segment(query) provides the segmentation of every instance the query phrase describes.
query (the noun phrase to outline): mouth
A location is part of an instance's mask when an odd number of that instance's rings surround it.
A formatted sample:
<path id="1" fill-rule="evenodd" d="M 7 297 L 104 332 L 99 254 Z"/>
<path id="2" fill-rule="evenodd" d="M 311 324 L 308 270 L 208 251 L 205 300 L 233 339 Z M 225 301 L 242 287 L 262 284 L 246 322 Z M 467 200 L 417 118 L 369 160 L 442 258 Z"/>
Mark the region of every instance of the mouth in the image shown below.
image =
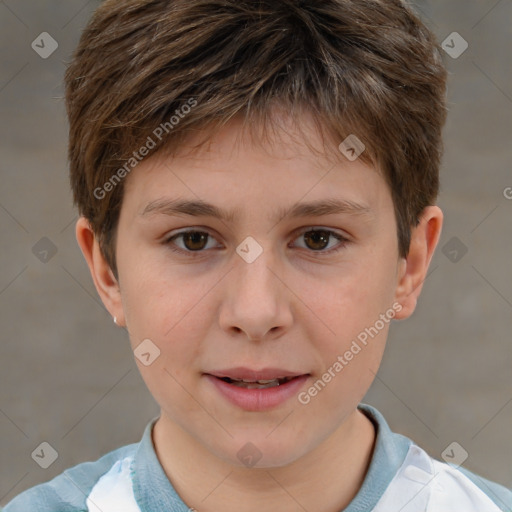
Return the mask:
<path id="1" fill-rule="evenodd" d="M 254 380 L 238 379 L 234 379 L 227 377 L 218 377 L 219 379 L 224 381 L 237 387 L 248 389 L 263 389 L 275 387 L 282 385 L 297 377 L 287 377 L 264 380 Z"/>
<path id="2" fill-rule="evenodd" d="M 273 368 L 254 370 L 239 367 L 207 373 L 203 374 L 207 380 L 222 397 L 238 407 L 250 411 L 265 411 L 283 404 L 297 394 L 312 375 L 302 373 Z"/>

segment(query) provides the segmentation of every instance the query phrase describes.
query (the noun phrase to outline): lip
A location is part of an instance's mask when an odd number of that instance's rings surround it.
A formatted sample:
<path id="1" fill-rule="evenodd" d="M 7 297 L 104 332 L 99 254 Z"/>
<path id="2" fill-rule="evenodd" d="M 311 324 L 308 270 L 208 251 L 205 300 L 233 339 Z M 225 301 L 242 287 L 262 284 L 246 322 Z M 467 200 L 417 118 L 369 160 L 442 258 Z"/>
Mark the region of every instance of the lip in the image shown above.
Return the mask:
<path id="1" fill-rule="evenodd" d="M 224 369 L 208 372 L 207 374 L 212 375 L 219 378 L 226 377 L 233 379 L 246 380 L 270 380 L 278 378 L 291 377 L 296 377 L 304 375 L 306 373 L 299 372 L 295 372 L 283 369 L 275 368 L 266 368 L 259 370 L 255 370 L 244 367 L 237 367 L 235 368 Z"/>
<path id="2" fill-rule="evenodd" d="M 284 403 L 292 397 L 296 396 L 305 383 L 309 378 L 311 374 L 299 374 L 276 369 L 269 369 L 258 371 L 238 368 L 203 374 L 204 377 L 211 383 L 215 390 L 231 403 L 238 407 L 247 411 L 259 412 L 275 408 Z M 260 389 L 251 389 L 239 387 L 221 380 L 221 377 L 227 377 L 235 379 L 254 380 L 269 380 L 282 377 L 292 377 L 292 379 L 278 386 Z"/>

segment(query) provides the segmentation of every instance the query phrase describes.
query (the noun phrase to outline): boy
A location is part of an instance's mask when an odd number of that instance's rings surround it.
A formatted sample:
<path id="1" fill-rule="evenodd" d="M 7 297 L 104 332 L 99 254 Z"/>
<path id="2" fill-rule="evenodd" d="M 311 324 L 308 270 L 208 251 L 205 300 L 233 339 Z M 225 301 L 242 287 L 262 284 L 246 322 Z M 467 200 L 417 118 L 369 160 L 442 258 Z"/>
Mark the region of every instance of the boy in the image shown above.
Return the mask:
<path id="1" fill-rule="evenodd" d="M 107 0 L 99 7 L 85 31 L 66 75 L 72 189 L 81 215 L 75 231 L 99 295 L 117 324 L 127 329 L 139 369 L 162 414 L 147 425 L 141 442 L 120 448 L 91 463 L 80 464 L 51 481 L 24 492 L 7 505 L 6 511 L 88 511 L 115 512 L 197 511 L 434 512 L 492 512 L 512 510 L 512 491 L 462 469 L 432 459 L 408 438 L 392 433 L 378 410 L 360 403 L 379 368 L 391 319 L 405 319 L 412 314 L 441 232 L 443 212 L 435 205 L 445 110 L 446 75 L 434 37 L 400 0 L 208 0 Z"/>

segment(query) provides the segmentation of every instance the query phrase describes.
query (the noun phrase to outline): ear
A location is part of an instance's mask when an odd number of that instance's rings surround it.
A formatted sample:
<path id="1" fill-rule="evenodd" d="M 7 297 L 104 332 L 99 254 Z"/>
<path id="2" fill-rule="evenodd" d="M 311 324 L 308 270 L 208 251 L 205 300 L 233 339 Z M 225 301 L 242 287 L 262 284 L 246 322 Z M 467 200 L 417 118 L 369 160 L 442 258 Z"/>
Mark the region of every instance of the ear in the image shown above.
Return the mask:
<path id="1" fill-rule="evenodd" d="M 419 224 L 412 230 L 410 246 L 407 257 L 400 260 L 398 268 L 398 280 L 394 298 L 403 308 L 395 315 L 395 319 L 405 319 L 413 314 L 433 255 L 441 234 L 443 219 L 443 214 L 440 208 L 436 206 L 429 206 L 424 209 L 421 215 Z"/>
<path id="2" fill-rule="evenodd" d="M 110 267 L 102 254 L 99 244 L 90 225 L 88 220 L 82 216 L 77 222 L 75 231 L 77 240 L 88 266 L 97 291 L 103 303 L 111 315 L 116 318 L 118 326 L 124 326 L 125 322 L 124 313 L 121 298 L 120 287 Z"/>

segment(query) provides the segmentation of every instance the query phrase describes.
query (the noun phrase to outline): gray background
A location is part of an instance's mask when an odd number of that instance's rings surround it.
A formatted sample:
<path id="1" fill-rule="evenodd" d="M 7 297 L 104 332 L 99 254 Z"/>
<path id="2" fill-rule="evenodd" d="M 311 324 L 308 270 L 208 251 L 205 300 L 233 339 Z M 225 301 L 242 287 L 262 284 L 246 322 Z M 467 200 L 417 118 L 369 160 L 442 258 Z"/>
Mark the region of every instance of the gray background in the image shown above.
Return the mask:
<path id="1" fill-rule="evenodd" d="M 100 302 L 74 236 L 75 215 L 68 183 L 66 153 L 67 127 L 64 108 L 62 78 L 66 62 L 98 1 L 68 0 L 0 1 L 0 239 L 2 259 L 0 269 L 0 440 L 0 503 L 4 504 L 24 489 L 50 479 L 72 465 L 97 458 L 118 446 L 138 441 L 148 420 L 159 412 L 138 374 L 125 330 L 117 328 Z M 507 200 L 503 191 L 512 185 L 512 84 L 511 54 L 512 0 L 452 0 L 416 3 L 422 17 L 441 41 L 456 30 L 470 45 L 458 59 L 444 55 L 450 74 L 449 90 L 450 112 L 445 132 L 446 147 L 442 173 L 442 191 L 439 203 L 446 215 L 442 239 L 413 319 L 392 325 L 388 348 L 378 375 L 365 401 L 381 409 L 393 429 L 410 437 L 437 458 L 455 440 L 468 452 L 467 468 L 507 486 L 512 487 L 512 392 L 510 334 L 512 327 L 512 200 Z M 60 455 L 48 469 L 41 469 L 30 455 L 43 440 L 50 443 Z M 30 47 L 33 40 L 44 30 L 58 40 L 59 48 L 45 60 Z M 45 264 L 32 251 L 42 237 L 48 237 L 58 250 Z"/>

